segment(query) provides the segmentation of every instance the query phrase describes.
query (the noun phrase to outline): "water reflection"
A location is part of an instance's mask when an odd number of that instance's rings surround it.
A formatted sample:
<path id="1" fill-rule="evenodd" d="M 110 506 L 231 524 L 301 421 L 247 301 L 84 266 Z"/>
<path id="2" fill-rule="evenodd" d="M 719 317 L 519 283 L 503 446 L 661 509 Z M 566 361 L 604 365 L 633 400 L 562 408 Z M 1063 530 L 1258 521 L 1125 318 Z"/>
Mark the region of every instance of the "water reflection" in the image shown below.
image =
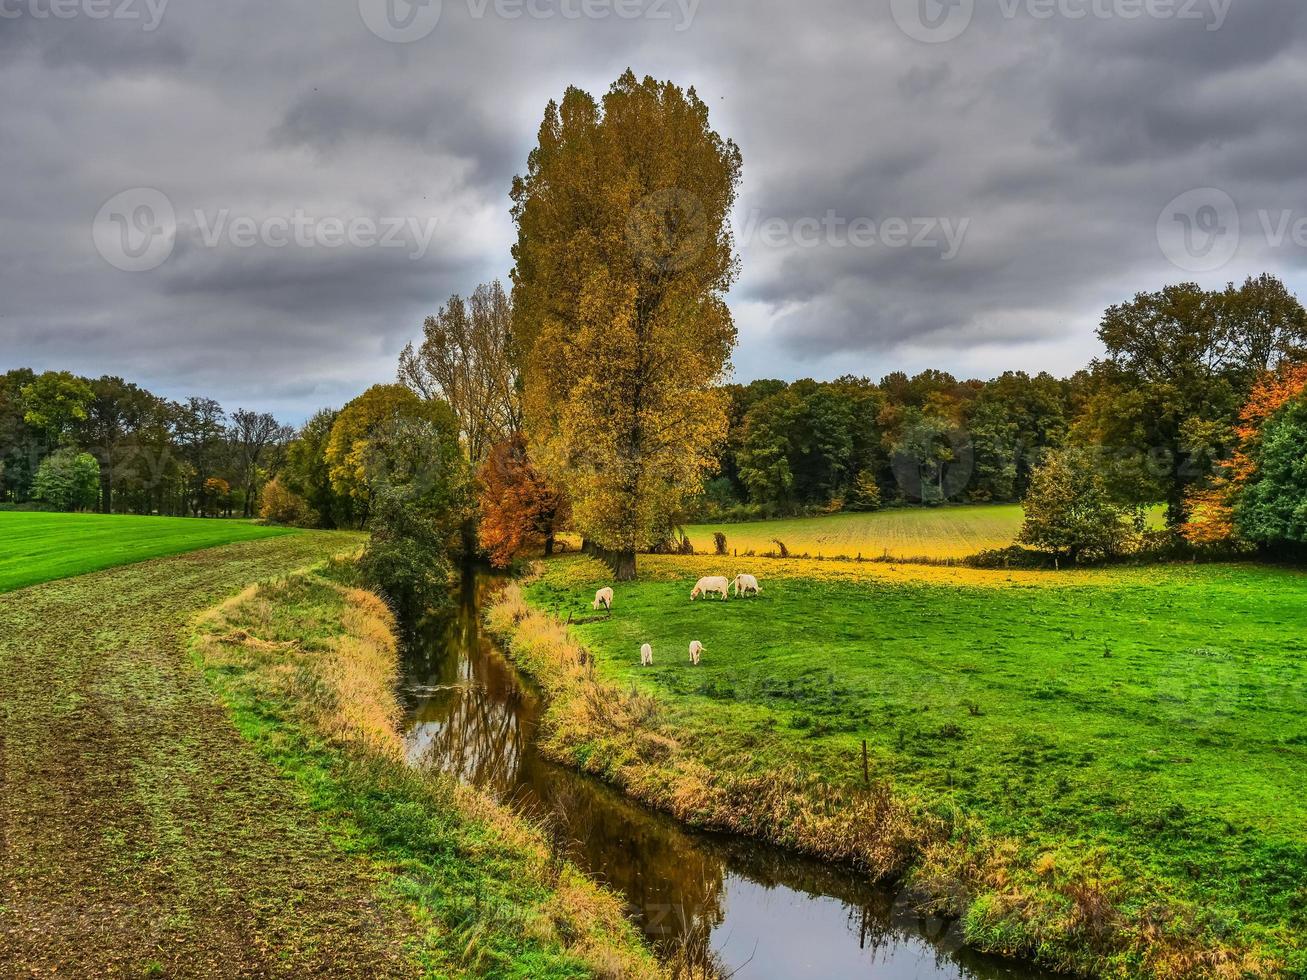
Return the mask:
<path id="1" fill-rule="evenodd" d="M 467 581 L 456 613 L 430 630 L 406 660 L 407 754 L 412 765 L 445 771 L 486 789 L 548 825 L 575 862 L 625 896 L 628 913 L 664 956 L 687 953 L 701 965 L 714 959 L 742 980 L 855 977 L 900 978 L 1035 978 L 1041 973 L 963 950 L 953 924 L 917 915 L 891 892 L 871 887 L 852 871 L 806 860 L 745 839 L 689 832 L 673 820 L 641 808 L 604 785 L 543 760 L 533 748 L 542 703 L 481 629 L 479 604 L 495 581 L 485 577 Z"/>

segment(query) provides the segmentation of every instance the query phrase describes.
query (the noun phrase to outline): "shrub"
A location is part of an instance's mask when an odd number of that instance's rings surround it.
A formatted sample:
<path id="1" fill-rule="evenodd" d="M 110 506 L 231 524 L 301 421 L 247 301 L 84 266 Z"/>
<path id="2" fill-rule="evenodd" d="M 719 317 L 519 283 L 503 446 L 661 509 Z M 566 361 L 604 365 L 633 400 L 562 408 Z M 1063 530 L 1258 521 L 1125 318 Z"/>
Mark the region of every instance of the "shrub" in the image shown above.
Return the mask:
<path id="1" fill-rule="evenodd" d="M 94 456 L 71 449 L 61 449 L 45 458 L 38 469 L 33 486 L 33 497 L 57 510 L 64 511 L 86 510 L 94 508 L 99 498 L 100 467 Z"/>
<path id="2" fill-rule="evenodd" d="M 1019 538 L 1021 542 L 1073 562 L 1084 556 L 1109 557 L 1119 553 L 1128 542 L 1130 534 L 1125 511 L 1111 497 L 1105 477 L 1094 453 L 1080 449 L 1068 449 L 1050 454 L 1034 474 L 1025 504 L 1026 519 Z"/>
<path id="3" fill-rule="evenodd" d="M 274 523 L 302 527 L 315 526 L 318 522 L 318 517 L 303 497 L 289 489 L 278 476 L 265 485 L 260 496 L 260 515 L 264 520 Z"/>

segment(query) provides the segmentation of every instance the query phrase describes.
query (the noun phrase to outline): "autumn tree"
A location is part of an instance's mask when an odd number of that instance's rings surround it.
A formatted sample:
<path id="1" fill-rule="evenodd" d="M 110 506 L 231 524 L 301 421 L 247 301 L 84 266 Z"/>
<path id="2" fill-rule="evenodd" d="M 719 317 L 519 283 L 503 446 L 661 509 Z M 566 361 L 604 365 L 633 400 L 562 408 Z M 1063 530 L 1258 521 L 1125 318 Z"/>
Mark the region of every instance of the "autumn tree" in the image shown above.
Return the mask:
<path id="1" fill-rule="evenodd" d="M 723 296 L 738 272 L 728 220 L 742 169 L 738 148 L 710 128 L 707 107 L 695 93 L 627 71 L 599 102 L 581 89 L 569 88 L 560 105 L 550 102 L 524 176 L 515 179 L 512 196 L 518 233 L 513 274 L 516 335 L 527 353 L 525 409 L 533 459 L 556 485 L 566 487 L 574 509 L 574 525 L 611 560 L 619 580 L 635 577 L 635 552 L 650 545 L 715 468 L 714 450 L 726 436 L 728 400 L 720 386 L 737 333 Z"/>
<path id="2" fill-rule="evenodd" d="M 504 568 L 528 548 L 542 546 L 546 555 L 552 554 L 556 532 L 567 513 L 566 500 L 529 461 L 526 441 L 519 435 L 494 446 L 478 473 L 481 520 L 479 528 L 480 543 L 496 567 Z"/>
<path id="3" fill-rule="evenodd" d="M 1221 463 L 1214 479 L 1207 485 L 1194 489 L 1188 496 L 1188 519 L 1180 530 L 1189 543 L 1203 545 L 1232 543 L 1240 539 L 1268 541 L 1267 536 L 1244 536 L 1239 533 L 1250 523 L 1240 520 L 1241 505 L 1251 500 L 1244 495 L 1260 479 L 1265 432 L 1272 427 L 1272 423 L 1288 406 L 1307 398 L 1307 363 L 1282 363 L 1275 370 L 1264 373 L 1254 386 L 1248 401 L 1241 410 L 1235 432 L 1235 448 L 1230 457 Z M 1277 505 L 1267 488 L 1277 483 L 1292 484 L 1292 466 L 1280 465 L 1281 476 L 1273 479 L 1255 493 L 1256 505 L 1263 513 L 1270 513 Z M 1285 446 L 1285 433 L 1294 430 L 1291 420 L 1277 432 L 1272 432 L 1277 446 Z M 1270 522 L 1259 519 L 1251 522 L 1264 529 Z M 1293 496 L 1293 492 L 1285 492 L 1286 499 Z"/>
<path id="4" fill-rule="evenodd" d="M 1026 518 L 1018 540 L 1060 558 L 1075 562 L 1085 555 L 1100 557 L 1110 556 L 1121 550 L 1130 532 L 1126 513 L 1113 499 L 1096 453 L 1085 449 L 1066 449 L 1050 453 L 1034 473 L 1025 506 Z"/>
<path id="5" fill-rule="evenodd" d="M 374 385 L 345 406 L 335 419 L 323 453 L 333 491 L 341 495 L 351 497 L 366 520 L 368 503 L 372 500 L 375 481 L 369 482 L 367 470 L 367 452 L 370 439 L 385 425 L 402 419 L 432 419 L 439 415 L 442 420 L 451 410 L 442 403 L 425 401 L 403 384 Z"/>
<path id="6" fill-rule="evenodd" d="M 293 437 L 294 431 L 280 424 L 272 414 L 239 409 L 232 413 L 229 435 L 234 452 L 237 475 L 244 493 L 243 516 L 248 518 L 253 516 L 261 482 L 265 477 L 273 452 L 284 446 Z"/>
<path id="7" fill-rule="evenodd" d="M 433 401 L 421 415 L 395 414 L 376 424 L 359 451 L 359 465 L 371 497 L 370 539 L 358 565 L 366 580 L 386 597 L 399 616 L 408 624 L 449 602 L 449 585 L 454 572 L 450 558 L 462 548 L 461 536 L 472 504 L 471 476 L 460 445 L 454 413 L 442 403 Z"/>
<path id="8" fill-rule="evenodd" d="M 520 354 L 513 332 L 512 304 L 499 281 L 479 286 L 466 303 L 457 293 L 433 316 L 424 321 L 423 339 L 418 349 L 409 344 L 400 356 L 399 379 L 427 400 L 439 399 L 449 405 L 458 420 L 460 438 L 469 461 L 479 466 L 495 443 L 509 438 L 522 429 Z"/>
<path id="9" fill-rule="evenodd" d="M 1109 356 L 1094 366 L 1097 389 L 1080 423 L 1080 439 L 1153 459 L 1151 468 L 1141 467 L 1133 480 L 1136 503 L 1167 502 L 1169 523 L 1176 528 L 1187 518 L 1186 494 L 1207 477 L 1224 450 L 1221 444 L 1259 373 L 1295 355 L 1307 341 L 1307 314 L 1276 278 L 1266 276 L 1214 293 L 1191 283 L 1168 286 L 1158 292 L 1138 294 L 1132 301 L 1107 309 L 1098 332 Z"/>
<path id="10" fill-rule="evenodd" d="M 354 502 L 351 496 L 337 492 L 332 483 L 326 452 L 335 423 L 340 413 L 332 409 L 322 409 L 309 418 L 296 434 L 286 450 L 282 473 L 285 488 L 304 498 L 319 524 L 326 527 L 348 527 L 354 523 Z"/>

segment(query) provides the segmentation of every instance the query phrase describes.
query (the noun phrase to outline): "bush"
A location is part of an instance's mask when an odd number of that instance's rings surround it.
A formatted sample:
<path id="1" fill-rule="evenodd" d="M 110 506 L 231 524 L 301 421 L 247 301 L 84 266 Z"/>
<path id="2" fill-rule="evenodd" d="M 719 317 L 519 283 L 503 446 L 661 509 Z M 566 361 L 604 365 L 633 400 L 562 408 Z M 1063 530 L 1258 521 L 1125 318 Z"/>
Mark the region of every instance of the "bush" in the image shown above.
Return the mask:
<path id="1" fill-rule="evenodd" d="M 70 449 L 60 449 L 42 461 L 35 477 L 32 494 L 34 498 L 59 511 L 89 510 L 94 508 L 99 498 L 100 465 L 93 456 Z"/>
<path id="2" fill-rule="evenodd" d="M 260 515 L 262 519 L 273 523 L 301 527 L 317 526 L 318 516 L 303 497 L 289 489 L 278 475 L 263 488 L 260 498 Z"/>
<path id="3" fill-rule="evenodd" d="M 377 495 L 370 523 L 371 538 L 359 562 L 360 572 L 365 582 L 385 597 L 404 626 L 412 626 L 426 613 L 439 610 L 451 602 L 450 589 L 454 570 L 447 556 L 447 538 L 437 522 L 423 510 L 412 506 L 403 495 L 385 487 Z"/>
<path id="4" fill-rule="evenodd" d="M 1026 519 L 1018 541 L 1051 554 L 1056 558 L 1077 562 L 1083 557 L 1112 557 L 1126 548 L 1132 535 L 1125 510 L 1112 499 L 1104 474 L 1095 453 L 1081 449 L 1066 449 L 1049 455 L 1033 476 L 1025 504 Z"/>

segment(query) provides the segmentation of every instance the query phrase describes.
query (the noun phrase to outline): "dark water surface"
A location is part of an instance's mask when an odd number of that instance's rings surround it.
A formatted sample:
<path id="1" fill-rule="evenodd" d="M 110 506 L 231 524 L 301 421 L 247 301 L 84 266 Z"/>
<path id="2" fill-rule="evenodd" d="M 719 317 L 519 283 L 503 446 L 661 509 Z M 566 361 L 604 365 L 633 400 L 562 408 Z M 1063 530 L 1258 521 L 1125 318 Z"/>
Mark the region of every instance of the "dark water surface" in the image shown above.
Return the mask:
<path id="1" fill-rule="evenodd" d="M 552 826 L 571 857 L 582 868 L 624 895 L 629 915 L 665 956 L 679 949 L 700 963 L 714 960 L 740 980 L 797 980 L 801 978 L 1044 978 L 1039 971 L 976 954 L 961 947 L 956 925 L 917 914 L 892 892 L 869 885 L 854 872 L 798 857 L 746 839 L 689 831 L 671 819 L 638 806 L 605 785 L 544 760 L 535 751 L 535 736 L 542 705 L 534 690 L 481 629 L 480 602 L 494 579 L 468 579 L 456 613 L 407 654 L 403 695 L 407 711 L 406 747 L 412 765 L 449 772 Z"/>

